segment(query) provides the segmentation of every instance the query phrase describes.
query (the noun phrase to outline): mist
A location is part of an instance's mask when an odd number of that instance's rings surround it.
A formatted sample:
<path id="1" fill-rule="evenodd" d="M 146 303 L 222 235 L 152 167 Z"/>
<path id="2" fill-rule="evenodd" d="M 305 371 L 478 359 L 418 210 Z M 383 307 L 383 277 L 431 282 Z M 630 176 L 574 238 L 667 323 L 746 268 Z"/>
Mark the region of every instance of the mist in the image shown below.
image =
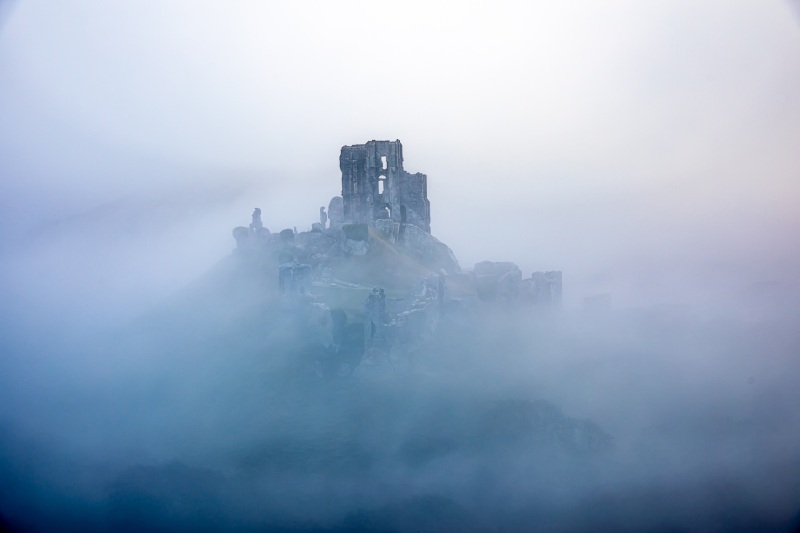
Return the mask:
<path id="1" fill-rule="evenodd" d="M 0 527 L 15 531 L 233 531 L 660 530 L 791 531 L 800 527 L 800 395 L 794 382 L 800 373 L 800 210 L 800 60 L 797 2 L 590 2 L 474 4 L 256 3 L 52 3 L 0 1 L 0 516 Z M 348 376 L 319 376 L 301 309 L 288 305 L 279 291 L 277 254 L 249 263 L 230 234 L 259 206 L 268 230 L 310 232 L 320 207 L 342 193 L 339 149 L 374 139 L 402 140 L 407 171 L 427 173 L 432 235 L 451 248 L 465 272 L 483 260 L 515 262 L 524 274 L 558 269 L 565 276 L 563 305 L 546 311 L 489 303 L 443 312 L 436 331 L 391 364 L 361 364 Z M 399 309 L 411 299 L 397 291 L 389 299 Z M 596 295 L 611 305 L 592 308 Z"/>

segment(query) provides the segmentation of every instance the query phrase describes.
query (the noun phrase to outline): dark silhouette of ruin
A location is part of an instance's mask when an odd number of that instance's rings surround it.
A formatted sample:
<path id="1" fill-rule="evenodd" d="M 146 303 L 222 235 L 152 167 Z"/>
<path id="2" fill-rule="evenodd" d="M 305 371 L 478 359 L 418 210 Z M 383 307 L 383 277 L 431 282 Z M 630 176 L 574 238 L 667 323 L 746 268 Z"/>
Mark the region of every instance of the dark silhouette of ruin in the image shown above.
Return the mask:
<path id="1" fill-rule="evenodd" d="M 261 208 L 255 208 L 252 215 L 252 221 L 250 225 L 251 230 L 256 231 L 264 227 L 261 218 Z"/>
<path id="2" fill-rule="evenodd" d="M 320 218 L 319 222 L 321 226 L 321 229 L 325 229 L 327 225 L 328 217 L 327 213 L 325 211 L 325 207 L 321 206 L 319 211 L 320 215 L 319 216 Z"/>
<path id="3" fill-rule="evenodd" d="M 411 174 L 404 170 L 402 148 L 400 141 L 373 141 L 360 145 L 345 146 L 341 149 L 340 168 L 342 172 L 342 194 L 345 220 L 349 222 L 370 224 L 379 219 L 388 219 L 401 224 L 412 224 L 430 234 L 430 205 L 427 195 L 427 175 L 419 173 Z"/>

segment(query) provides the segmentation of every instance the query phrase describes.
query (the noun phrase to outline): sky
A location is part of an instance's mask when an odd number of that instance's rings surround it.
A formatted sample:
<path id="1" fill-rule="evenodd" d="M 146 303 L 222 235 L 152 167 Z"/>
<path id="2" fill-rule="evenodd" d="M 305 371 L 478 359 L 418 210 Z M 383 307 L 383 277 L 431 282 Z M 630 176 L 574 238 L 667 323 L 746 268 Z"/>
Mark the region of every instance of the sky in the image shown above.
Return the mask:
<path id="1" fill-rule="evenodd" d="M 253 206 L 262 208 L 266 227 L 309 229 L 320 207 L 340 192 L 339 147 L 375 139 L 402 140 L 406 170 L 428 174 L 433 234 L 452 248 L 465 269 L 484 259 L 516 262 L 526 275 L 535 270 L 564 270 L 566 302 L 578 307 L 585 296 L 611 292 L 615 305 L 688 304 L 699 308 L 724 307 L 762 284 L 796 292 L 800 267 L 800 98 L 800 29 L 797 2 L 740 0 L 676 1 L 452 2 L 58 2 L 3 0 L 0 10 L 0 213 L 5 297 L 40 304 L 56 293 L 75 296 L 92 289 L 95 303 L 113 307 L 117 301 L 151 301 L 199 277 L 234 248 L 230 229 L 248 222 Z"/>

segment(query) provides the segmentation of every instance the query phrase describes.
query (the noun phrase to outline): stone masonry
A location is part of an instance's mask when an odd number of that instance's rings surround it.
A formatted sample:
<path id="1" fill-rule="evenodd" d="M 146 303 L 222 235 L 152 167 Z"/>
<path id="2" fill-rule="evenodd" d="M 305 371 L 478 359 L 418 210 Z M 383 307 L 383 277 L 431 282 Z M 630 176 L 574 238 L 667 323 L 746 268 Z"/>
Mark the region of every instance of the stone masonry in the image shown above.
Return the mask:
<path id="1" fill-rule="evenodd" d="M 419 173 L 412 174 L 403 170 L 403 155 L 400 141 L 377 141 L 373 140 L 361 145 L 344 146 L 341 151 L 340 160 L 340 168 L 342 172 L 342 193 L 344 212 L 344 220 L 351 223 L 364 223 L 373 225 L 376 220 L 388 219 L 401 224 L 412 224 L 430 234 L 430 205 L 427 195 L 427 175 Z"/>

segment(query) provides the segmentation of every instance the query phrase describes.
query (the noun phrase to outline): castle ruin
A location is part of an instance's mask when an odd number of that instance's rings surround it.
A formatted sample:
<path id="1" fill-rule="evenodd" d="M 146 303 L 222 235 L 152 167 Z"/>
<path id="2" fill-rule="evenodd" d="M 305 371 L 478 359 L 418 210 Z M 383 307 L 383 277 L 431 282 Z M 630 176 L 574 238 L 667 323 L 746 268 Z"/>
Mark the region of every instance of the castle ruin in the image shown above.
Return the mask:
<path id="1" fill-rule="evenodd" d="M 560 306 L 562 299 L 562 273 L 558 271 L 535 272 L 525 279 L 519 266 L 511 262 L 480 261 L 472 271 L 463 272 L 451 249 L 431 234 L 426 174 L 405 172 L 401 141 L 373 141 L 341 148 L 340 159 L 342 194 L 332 198 L 327 208 L 321 206 L 309 231 L 287 228 L 273 234 L 263 225 L 261 209 L 254 209 L 249 227 L 239 226 L 232 231 L 237 244 L 236 255 L 251 272 L 270 270 L 278 281 L 277 291 L 285 308 L 299 312 L 299 320 L 313 347 L 315 370 L 320 376 L 344 375 L 350 373 L 365 358 L 409 357 L 434 338 L 441 320 L 470 321 L 482 311 L 491 315 L 497 308 L 543 310 Z"/>
<path id="2" fill-rule="evenodd" d="M 347 222 L 373 224 L 378 219 L 388 219 L 400 224 L 412 224 L 430 234 L 430 205 L 427 195 L 427 175 L 420 173 L 411 174 L 404 170 L 402 146 L 399 140 L 391 141 L 378 141 L 372 140 L 365 144 L 342 147 L 340 157 L 340 167 L 342 174 L 343 217 Z"/>

